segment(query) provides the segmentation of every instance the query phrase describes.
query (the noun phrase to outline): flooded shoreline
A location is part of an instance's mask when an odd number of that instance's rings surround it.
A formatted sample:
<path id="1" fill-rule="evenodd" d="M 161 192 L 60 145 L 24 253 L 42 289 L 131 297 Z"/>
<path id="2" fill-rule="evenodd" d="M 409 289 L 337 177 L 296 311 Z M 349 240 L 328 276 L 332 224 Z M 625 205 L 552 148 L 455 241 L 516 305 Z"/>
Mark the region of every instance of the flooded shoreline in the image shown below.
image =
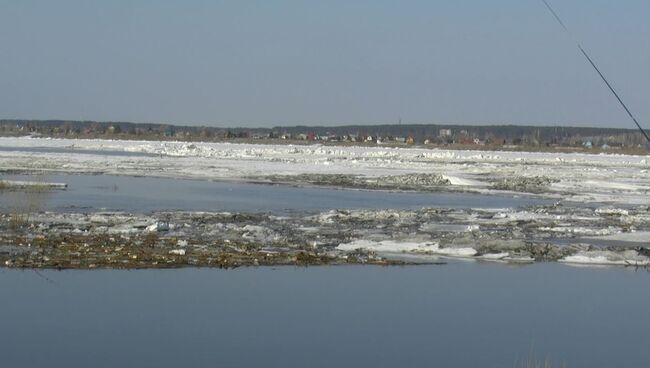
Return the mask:
<path id="1" fill-rule="evenodd" d="M 382 265 L 438 263 L 453 259 L 506 263 L 558 262 L 576 264 L 649 267 L 650 211 L 647 199 L 647 161 L 645 157 L 591 156 L 572 154 L 509 153 L 348 147 L 306 147 L 224 144 L 19 139 L 3 141 L 1 179 L 10 184 L 0 189 L 0 265 L 19 268 L 115 268 L 234 267 L 264 265 L 378 264 Z M 15 152 L 11 142 L 25 147 Z"/>
<path id="2" fill-rule="evenodd" d="M 31 268 L 162 268 L 191 266 L 230 268 L 243 266 L 278 265 L 371 264 L 385 265 L 438 262 L 442 259 L 467 259 L 486 262 L 523 263 L 554 261 L 568 263 L 650 267 L 650 252 L 647 241 L 650 230 L 650 220 L 647 207 L 624 209 L 610 207 L 578 208 L 556 204 L 512 209 L 468 208 L 368 209 L 317 211 L 294 211 L 282 214 L 263 212 L 212 212 L 158 211 L 147 213 L 115 212 L 30 212 L 17 219 L 15 214 L 0 213 L 0 260 L 5 267 Z M 410 255 L 420 257 L 412 262 L 394 254 Z"/>

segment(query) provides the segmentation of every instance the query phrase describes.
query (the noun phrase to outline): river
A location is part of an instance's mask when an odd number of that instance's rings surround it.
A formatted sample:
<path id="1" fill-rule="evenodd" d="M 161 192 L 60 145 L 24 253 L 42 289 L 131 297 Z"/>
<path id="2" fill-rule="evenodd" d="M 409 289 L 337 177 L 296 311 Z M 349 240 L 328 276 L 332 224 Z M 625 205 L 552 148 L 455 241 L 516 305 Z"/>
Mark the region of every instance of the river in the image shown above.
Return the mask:
<path id="1" fill-rule="evenodd" d="M 512 367 L 533 349 L 536 355 L 570 367 L 644 367 L 650 360 L 647 313 L 650 302 L 650 273 L 618 268 L 581 268 L 545 263 L 522 267 L 454 261 L 446 265 L 402 267 L 345 266 L 297 268 L 247 268 L 234 270 L 196 269 L 129 271 L 43 271 L 0 269 L 1 304 L 0 355 L 4 367 L 114 367 L 119 366 L 158 367 Z"/>

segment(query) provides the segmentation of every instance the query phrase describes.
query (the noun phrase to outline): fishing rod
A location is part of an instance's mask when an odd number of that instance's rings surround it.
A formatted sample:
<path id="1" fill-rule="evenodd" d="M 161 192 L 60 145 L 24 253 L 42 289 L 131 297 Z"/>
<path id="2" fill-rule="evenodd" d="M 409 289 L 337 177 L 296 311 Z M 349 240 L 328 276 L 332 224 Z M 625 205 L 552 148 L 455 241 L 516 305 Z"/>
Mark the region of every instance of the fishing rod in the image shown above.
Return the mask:
<path id="1" fill-rule="evenodd" d="M 616 98 L 620 104 L 624 109 L 630 118 L 631 118 L 648 142 L 650 144 L 650 137 L 640 125 L 637 120 L 620 97 L 589 55 L 584 49 L 578 40 L 574 37 L 565 24 L 548 2 L 547 0 L 541 0 L 545 5 L 546 7 L 557 21 L 567 34 L 576 43 L 579 50 L 589 63 L 596 71 L 611 92 Z"/>

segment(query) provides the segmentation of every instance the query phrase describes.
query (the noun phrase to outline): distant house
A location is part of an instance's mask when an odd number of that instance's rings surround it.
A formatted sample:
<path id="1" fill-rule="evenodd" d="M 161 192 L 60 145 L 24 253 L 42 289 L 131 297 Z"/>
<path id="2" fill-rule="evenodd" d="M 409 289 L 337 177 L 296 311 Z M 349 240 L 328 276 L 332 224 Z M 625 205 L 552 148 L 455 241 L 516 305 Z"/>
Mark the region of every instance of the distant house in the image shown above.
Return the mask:
<path id="1" fill-rule="evenodd" d="M 331 142 L 338 142 L 342 140 L 342 138 L 341 137 L 334 134 L 331 134 L 327 136 L 327 140 Z"/>
<path id="2" fill-rule="evenodd" d="M 440 129 L 439 134 L 440 137 L 448 137 L 452 136 L 452 130 L 450 129 Z"/>
<path id="3" fill-rule="evenodd" d="M 592 148 L 593 146 L 592 142 L 590 141 L 585 141 L 582 145 L 586 148 Z"/>

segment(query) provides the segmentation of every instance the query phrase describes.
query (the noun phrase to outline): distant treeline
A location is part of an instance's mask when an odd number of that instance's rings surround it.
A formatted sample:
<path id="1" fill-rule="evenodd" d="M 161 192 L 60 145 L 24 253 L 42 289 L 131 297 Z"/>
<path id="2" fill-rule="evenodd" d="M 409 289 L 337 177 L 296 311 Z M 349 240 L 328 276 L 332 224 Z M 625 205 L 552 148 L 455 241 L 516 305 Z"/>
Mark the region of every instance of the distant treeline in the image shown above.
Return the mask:
<path id="1" fill-rule="evenodd" d="M 414 143 L 451 143 L 476 142 L 491 144 L 542 145 L 576 145 L 583 144 L 625 146 L 644 145 L 644 140 L 640 133 L 632 129 L 584 127 L 497 125 L 415 124 L 320 126 L 278 126 L 271 128 L 232 128 L 144 123 L 53 120 L 7 120 L 0 120 L 0 134 L 7 135 L 34 134 L 56 137 L 77 137 L 81 138 L 112 137 L 145 139 L 168 138 L 183 140 L 219 140 L 240 138 L 261 139 L 297 139 L 343 141 L 369 141 L 377 139 L 407 138 Z"/>

